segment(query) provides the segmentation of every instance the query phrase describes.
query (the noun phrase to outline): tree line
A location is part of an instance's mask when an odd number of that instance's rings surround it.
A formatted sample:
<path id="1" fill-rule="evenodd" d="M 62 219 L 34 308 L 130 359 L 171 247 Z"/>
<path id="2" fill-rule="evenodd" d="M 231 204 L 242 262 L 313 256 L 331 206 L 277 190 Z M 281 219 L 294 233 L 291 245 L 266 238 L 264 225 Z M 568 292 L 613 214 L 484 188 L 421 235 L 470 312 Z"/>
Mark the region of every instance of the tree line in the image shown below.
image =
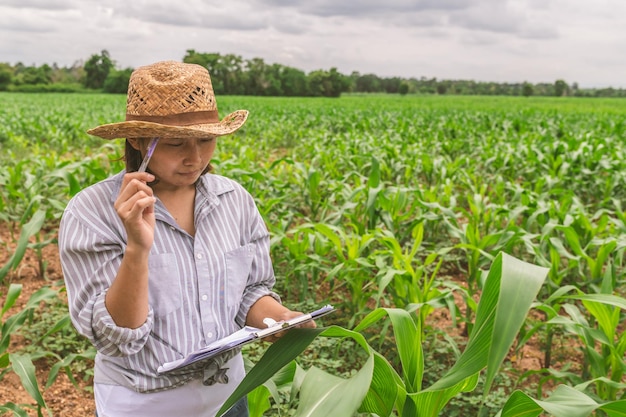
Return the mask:
<path id="1" fill-rule="evenodd" d="M 186 51 L 183 62 L 195 63 L 206 67 L 210 72 L 215 93 L 219 95 L 235 95 L 337 97 L 344 93 L 430 94 L 469 95 L 557 96 L 612 97 L 626 97 L 626 89 L 606 88 L 589 89 L 579 88 L 577 83 L 569 84 L 561 78 L 552 83 L 503 83 L 466 80 L 441 80 L 424 77 L 419 78 L 381 77 L 374 74 L 361 74 L 355 71 L 348 75 L 340 73 L 336 68 L 317 70 L 307 73 L 299 69 L 275 63 L 270 65 L 261 58 L 246 60 L 235 54 L 201 53 L 191 49 Z M 0 91 L 45 92 L 75 92 L 98 91 L 109 93 L 126 93 L 129 78 L 134 68 L 119 69 L 107 50 L 94 54 L 85 61 L 77 61 L 70 67 L 60 67 L 56 65 L 26 66 L 20 62 L 15 65 L 0 62 Z"/>

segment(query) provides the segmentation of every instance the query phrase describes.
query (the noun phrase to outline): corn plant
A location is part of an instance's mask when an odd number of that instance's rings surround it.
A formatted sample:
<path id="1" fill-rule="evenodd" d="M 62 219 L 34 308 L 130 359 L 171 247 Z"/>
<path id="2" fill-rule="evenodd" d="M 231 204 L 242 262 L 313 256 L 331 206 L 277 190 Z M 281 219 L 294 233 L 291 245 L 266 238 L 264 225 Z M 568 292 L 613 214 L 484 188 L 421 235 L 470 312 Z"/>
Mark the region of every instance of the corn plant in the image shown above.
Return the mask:
<path id="1" fill-rule="evenodd" d="M 8 289 L 2 310 L 0 312 L 0 319 L 2 323 L 0 338 L 0 381 L 7 372 L 12 371 L 18 375 L 25 390 L 36 402 L 38 415 L 42 416 L 47 407 L 36 378 L 33 360 L 29 354 L 9 353 L 11 335 L 16 333 L 25 323 L 42 301 L 48 301 L 56 296 L 56 292 L 46 287 L 42 288 L 31 296 L 23 309 L 4 320 L 4 316 L 15 303 L 22 291 L 22 286 L 18 284 L 11 284 Z M 0 405 L 0 412 L 12 411 L 18 415 L 26 413 L 19 405 L 10 402 Z M 52 415 L 49 409 L 47 414 Z"/>
<path id="2" fill-rule="evenodd" d="M 485 283 L 485 288 L 478 306 L 475 326 L 463 353 L 447 373 L 430 387 L 422 388 L 424 368 L 420 327 L 424 325 L 419 316 L 413 313 L 423 305 L 412 305 L 408 309 L 384 308 L 373 310 L 353 331 L 337 326 L 314 329 L 296 329 L 272 345 L 223 406 L 218 415 L 222 414 L 237 401 L 268 380 L 297 356 L 318 336 L 353 339 L 366 353 L 367 359 L 361 368 L 349 379 L 340 378 L 313 367 L 307 371 L 299 385 L 300 403 L 296 415 L 319 416 L 351 416 L 357 411 L 373 413 L 380 416 L 391 416 L 395 409 L 401 416 L 437 416 L 451 398 L 464 391 L 473 391 L 476 387 L 479 373 L 486 368 L 485 393 L 489 390 L 494 377 L 507 354 L 547 274 L 547 269 L 528 264 L 501 253 L 494 260 Z M 379 353 L 370 346 L 360 332 L 381 322 L 386 315 L 392 322 L 400 362 L 400 373 Z"/>
<path id="3" fill-rule="evenodd" d="M 562 225 L 552 221 L 549 232 L 549 247 L 553 263 L 559 258 L 565 260 L 567 267 L 563 270 L 568 271 L 571 277 L 587 277 L 585 282 L 578 281 L 576 285 L 582 288 L 597 285 L 602 279 L 602 275 L 607 263 L 611 258 L 618 245 L 618 240 L 612 232 L 610 223 L 615 214 L 607 210 L 602 210 L 594 215 L 588 215 L 580 210 L 576 210 L 567 214 Z M 558 285 L 563 284 L 562 276 L 554 283 Z M 555 269 L 562 265 L 557 264 Z M 567 280 L 565 284 L 571 284 Z"/>
<path id="4" fill-rule="evenodd" d="M 525 232 L 516 227 L 511 225 L 518 212 L 489 202 L 485 195 L 486 187 L 483 187 L 480 193 L 467 198 L 468 209 L 456 207 L 446 208 L 437 203 L 422 202 L 429 209 L 440 213 L 441 221 L 445 226 L 447 232 L 454 244 L 440 249 L 444 254 L 453 251 L 461 251 L 465 257 L 467 284 L 466 311 L 465 316 L 466 332 L 469 333 L 471 325 L 471 318 L 474 311 L 472 298 L 477 294 L 481 287 L 481 278 L 484 267 L 499 251 L 512 252 L 522 239 Z"/>
<path id="5" fill-rule="evenodd" d="M 373 265 L 369 259 L 369 248 L 374 240 L 374 235 L 370 233 L 361 234 L 357 226 L 348 225 L 345 230 L 336 226 L 324 224 L 306 224 L 302 226 L 310 228 L 315 240 L 321 246 L 316 250 L 320 257 L 320 267 L 325 267 L 325 280 L 330 282 L 331 288 L 331 293 L 341 293 L 345 290 L 350 297 L 342 302 L 347 309 L 352 321 L 365 312 L 367 303 L 375 292 L 375 279 L 371 271 Z"/>
<path id="6" fill-rule="evenodd" d="M 6 276 L 19 265 L 23 258 L 26 251 L 31 245 L 29 242 L 30 238 L 40 232 L 43 226 L 45 219 L 45 212 L 40 210 L 40 211 L 35 212 L 31 219 L 27 222 L 23 224 L 17 244 L 16 249 L 8 261 L 0 270 L 0 284 L 2 284 Z"/>
<path id="7" fill-rule="evenodd" d="M 441 291 L 437 284 L 436 278 L 443 261 L 442 254 L 434 252 L 422 259 L 417 255 L 422 249 L 424 230 L 424 223 L 419 223 L 412 229 L 412 236 L 413 240 L 409 246 L 404 248 L 391 232 L 380 231 L 377 236 L 377 241 L 381 242 L 385 248 L 377 250 L 374 255 L 378 272 L 378 284 L 377 307 L 385 296 L 390 297 L 389 304 L 398 307 L 403 308 L 409 305 L 421 305 L 419 313 L 421 322 L 425 323 L 427 316 L 435 309 L 431 305 L 442 303 L 447 304 L 451 310 L 452 317 L 456 317 L 456 309 L 454 304 L 451 300 L 451 291 Z"/>
<path id="8" fill-rule="evenodd" d="M 288 296 L 301 302 L 305 302 L 315 298 L 312 289 L 315 285 L 323 280 L 324 268 L 322 257 L 319 253 L 326 253 L 323 249 L 316 249 L 319 245 L 314 239 L 313 233 L 305 224 L 288 231 L 276 231 L 272 240 L 274 249 L 280 246 L 281 250 L 273 257 L 277 267 L 285 271 L 280 284 Z"/>
<path id="9" fill-rule="evenodd" d="M 626 299 L 610 294 L 585 294 L 575 288 L 569 288 L 575 295 L 563 296 L 564 299 L 579 300 L 585 308 L 586 312 L 577 305 L 572 303 L 563 304 L 566 315 L 553 318 L 549 323 L 562 326 L 567 332 L 575 335 L 582 344 L 582 350 L 585 360 L 582 373 L 578 380 L 579 384 L 592 378 L 595 388 L 595 396 L 602 400 L 616 400 L 626 393 L 626 384 L 623 379 L 626 368 L 626 363 L 624 359 L 626 352 L 626 333 L 620 330 L 626 308 Z"/>
<path id="10" fill-rule="evenodd" d="M 64 331 L 74 332 L 67 310 L 59 319 L 53 318 L 53 322 L 37 340 L 33 340 L 24 350 L 10 352 L 10 337 L 18 334 L 23 337 L 36 325 L 35 321 L 42 303 L 49 305 L 59 301 L 59 292 L 48 287 L 44 287 L 32 294 L 23 308 L 13 315 L 4 320 L 5 314 L 14 306 L 22 291 L 22 284 L 11 284 L 8 289 L 3 308 L 0 314 L 0 380 L 9 372 L 15 373 L 19 378 L 24 389 L 35 400 L 36 406 L 8 402 L 0 405 L 0 414 L 10 411 L 19 416 L 27 415 L 25 410 L 29 408 L 36 408 L 38 416 L 42 416 L 44 411 L 52 415 L 43 397 L 43 392 L 55 382 L 61 369 L 65 372 L 71 382 L 78 388 L 71 366 L 75 361 L 93 361 L 95 357 L 95 349 L 91 348 L 81 352 L 73 352 L 68 354 L 52 351 L 46 348 L 43 342 L 53 337 Z M 44 387 L 39 386 L 36 376 L 36 363 L 43 359 L 54 361 L 48 372 L 48 378 Z"/>

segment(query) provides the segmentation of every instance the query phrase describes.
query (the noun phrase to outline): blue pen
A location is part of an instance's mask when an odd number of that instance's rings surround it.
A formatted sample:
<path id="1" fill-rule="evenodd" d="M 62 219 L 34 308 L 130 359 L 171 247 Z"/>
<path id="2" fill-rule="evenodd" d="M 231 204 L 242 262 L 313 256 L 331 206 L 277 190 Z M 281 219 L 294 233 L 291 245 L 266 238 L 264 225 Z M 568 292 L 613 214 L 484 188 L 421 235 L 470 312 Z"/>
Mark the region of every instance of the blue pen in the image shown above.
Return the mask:
<path id="1" fill-rule="evenodd" d="M 148 146 L 147 152 L 143 160 L 141 165 L 138 170 L 138 172 L 145 172 L 147 168 L 147 166 L 151 158 L 155 148 L 159 139 L 158 137 L 154 137 L 156 138 L 152 138 Z"/>

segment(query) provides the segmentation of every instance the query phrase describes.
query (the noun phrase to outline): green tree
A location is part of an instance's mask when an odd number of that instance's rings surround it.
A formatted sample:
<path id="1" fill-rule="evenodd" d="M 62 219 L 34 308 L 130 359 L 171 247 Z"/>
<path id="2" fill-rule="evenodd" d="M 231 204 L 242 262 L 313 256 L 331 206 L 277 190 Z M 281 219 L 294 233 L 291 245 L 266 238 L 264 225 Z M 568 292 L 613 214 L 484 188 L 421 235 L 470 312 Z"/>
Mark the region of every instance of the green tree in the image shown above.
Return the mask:
<path id="1" fill-rule="evenodd" d="M 273 64 L 267 67 L 267 76 L 268 86 L 265 92 L 265 95 L 272 96 L 284 96 L 282 81 L 282 71 L 284 67 L 279 64 Z"/>
<path id="2" fill-rule="evenodd" d="M 554 88 L 554 95 L 558 97 L 564 96 L 568 95 L 569 87 L 567 83 L 564 80 L 560 79 L 555 81 Z"/>
<path id="3" fill-rule="evenodd" d="M 255 58 L 246 61 L 246 67 L 248 74 L 248 80 L 247 94 L 256 95 L 264 95 L 270 83 L 268 79 L 268 68 L 263 59 L 259 58 Z"/>
<path id="4" fill-rule="evenodd" d="M 4 63 L 0 63 L 0 91 L 6 91 L 13 80 L 13 71 L 12 67 L 8 64 Z"/>
<path id="5" fill-rule="evenodd" d="M 123 70 L 117 70 L 113 69 L 109 74 L 106 79 L 103 86 L 103 91 L 107 93 L 119 94 L 123 94 L 127 92 L 130 77 L 133 70 L 132 68 L 128 68 Z"/>
<path id="6" fill-rule="evenodd" d="M 21 85 L 25 84 L 30 85 L 47 84 L 51 84 L 51 78 L 52 72 L 51 67 L 45 64 L 40 67 L 31 66 L 29 67 L 20 67 L 17 72 L 14 80 L 16 85 Z"/>
<path id="7" fill-rule="evenodd" d="M 84 84 L 84 73 L 83 66 L 82 62 L 76 62 L 70 67 L 60 67 L 54 62 L 52 66 L 51 82 L 54 84 Z"/>
<path id="8" fill-rule="evenodd" d="M 224 94 L 245 94 L 245 85 L 243 71 L 244 63 L 242 57 L 232 54 L 227 54 L 220 59 L 220 68 L 221 72 L 219 75 L 223 84 L 224 90 Z"/>
<path id="9" fill-rule="evenodd" d="M 329 84 L 328 79 L 327 72 L 320 70 L 316 70 L 318 71 L 313 71 L 308 75 L 311 94 L 316 97 L 323 96 L 325 89 L 328 89 L 330 87 L 326 87 L 325 84 Z"/>
<path id="10" fill-rule="evenodd" d="M 533 94 L 533 86 L 532 84 L 528 82 L 524 82 L 522 89 L 522 95 L 526 97 L 532 96 Z"/>
<path id="11" fill-rule="evenodd" d="M 279 73 L 283 92 L 283 94 L 287 96 L 310 96 L 308 84 L 308 79 L 304 71 L 295 68 L 282 66 Z"/>
<path id="12" fill-rule="evenodd" d="M 314 71 L 309 74 L 309 82 L 312 95 L 316 96 L 335 97 L 339 97 L 342 92 L 348 91 L 350 84 L 349 78 L 338 72 L 336 68 L 332 67 L 330 71 L 320 70 Z"/>
<path id="13" fill-rule="evenodd" d="M 383 90 L 382 84 L 380 78 L 374 74 L 364 74 L 356 77 L 355 82 L 355 91 L 358 92 L 372 93 L 377 92 L 382 92 Z"/>
<path id="14" fill-rule="evenodd" d="M 383 91 L 389 94 L 395 94 L 399 92 L 400 87 L 402 83 L 402 79 L 398 77 L 392 77 L 390 78 L 385 78 L 383 79 L 381 84 L 382 84 Z"/>
<path id="15" fill-rule="evenodd" d="M 85 88 L 98 89 L 102 89 L 110 71 L 114 68 L 114 63 L 111 59 L 108 51 L 103 49 L 100 55 L 94 54 L 89 59 L 84 65 L 85 75 Z"/>

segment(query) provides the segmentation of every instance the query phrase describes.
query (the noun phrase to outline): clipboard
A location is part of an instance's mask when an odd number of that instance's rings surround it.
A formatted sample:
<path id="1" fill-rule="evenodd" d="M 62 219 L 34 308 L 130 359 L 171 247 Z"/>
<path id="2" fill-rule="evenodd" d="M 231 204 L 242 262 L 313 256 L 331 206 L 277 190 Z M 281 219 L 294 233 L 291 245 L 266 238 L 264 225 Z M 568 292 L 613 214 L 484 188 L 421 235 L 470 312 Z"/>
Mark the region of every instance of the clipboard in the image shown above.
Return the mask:
<path id="1" fill-rule="evenodd" d="M 261 340 L 266 337 L 294 327 L 305 322 L 319 318 L 328 314 L 334 311 L 333 305 L 327 305 L 319 309 L 306 314 L 301 315 L 286 321 L 276 322 L 270 320 L 269 326 L 263 329 L 247 326 L 230 335 L 191 353 L 181 359 L 165 363 L 156 370 L 160 375 L 186 367 L 199 361 L 209 359 L 232 349 L 239 348 L 249 343 Z"/>

